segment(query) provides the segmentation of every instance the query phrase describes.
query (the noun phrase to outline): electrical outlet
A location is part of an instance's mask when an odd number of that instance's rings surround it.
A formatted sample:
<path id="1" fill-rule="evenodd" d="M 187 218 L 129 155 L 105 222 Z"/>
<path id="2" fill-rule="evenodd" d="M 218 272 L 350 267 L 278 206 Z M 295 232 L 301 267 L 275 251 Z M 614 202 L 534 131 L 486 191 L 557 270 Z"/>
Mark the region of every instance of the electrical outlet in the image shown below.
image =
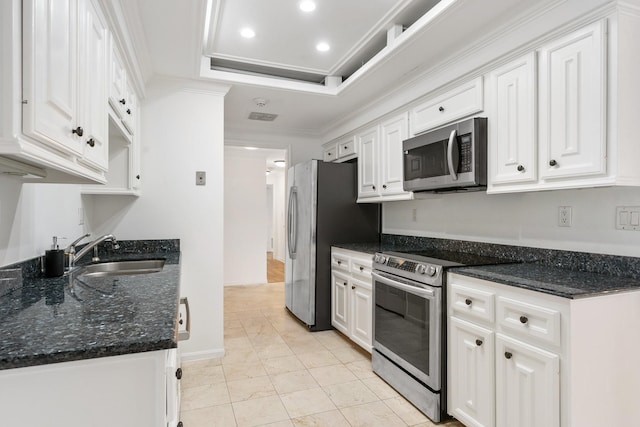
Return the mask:
<path id="1" fill-rule="evenodd" d="M 558 209 L 558 226 L 563 227 L 571 227 L 572 221 L 572 208 L 569 206 L 560 206 Z"/>
<path id="2" fill-rule="evenodd" d="M 616 229 L 623 230 L 629 230 L 640 231 L 640 206 L 616 206 Z"/>
<path id="3" fill-rule="evenodd" d="M 202 171 L 196 171 L 196 185 L 202 186 L 206 185 L 206 172 Z"/>

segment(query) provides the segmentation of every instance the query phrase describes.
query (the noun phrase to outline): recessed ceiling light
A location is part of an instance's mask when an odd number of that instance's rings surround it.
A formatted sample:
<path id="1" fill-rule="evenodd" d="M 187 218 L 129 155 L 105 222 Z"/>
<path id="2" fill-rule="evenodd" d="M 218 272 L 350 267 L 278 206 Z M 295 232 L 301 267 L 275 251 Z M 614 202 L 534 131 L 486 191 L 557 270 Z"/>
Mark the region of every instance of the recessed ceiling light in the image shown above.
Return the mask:
<path id="1" fill-rule="evenodd" d="M 324 42 L 321 42 L 316 45 L 316 49 L 321 52 L 325 52 L 330 50 L 330 47 L 328 43 Z"/>
<path id="2" fill-rule="evenodd" d="M 243 28 L 240 32 L 241 36 L 245 38 L 251 38 L 255 37 L 255 32 L 250 28 Z"/>
<path id="3" fill-rule="evenodd" d="M 274 164 L 279 167 L 284 167 L 286 163 L 285 160 L 276 160 L 275 159 Z"/>
<path id="4" fill-rule="evenodd" d="M 299 7 L 301 11 L 307 12 L 311 12 L 315 10 L 316 8 L 316 3 L 310 0 L 304 0 L 299 3 Z"/>
<path id="5" fill-rule="evenodd" d="M 243 147 L 247 150 L 257 150 L 258 148 L 259 147 L 248 146 Z"/>

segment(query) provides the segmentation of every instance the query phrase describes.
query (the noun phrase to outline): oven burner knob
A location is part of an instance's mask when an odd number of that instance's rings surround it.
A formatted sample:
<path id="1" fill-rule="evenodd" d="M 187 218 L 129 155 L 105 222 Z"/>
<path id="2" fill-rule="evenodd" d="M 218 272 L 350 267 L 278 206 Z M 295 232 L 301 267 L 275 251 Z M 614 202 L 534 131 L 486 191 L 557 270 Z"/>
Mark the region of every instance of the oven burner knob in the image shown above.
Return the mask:
<path id="1" fill-rule="evenodd" d="M 416 273 L 430 276 L 434 276 L 436 272 L 436 269 L 432 266 L 427 266 L 423 264 L 418 264 L 416 268 Z"/>
<path id="2" fill-rule="evenodd" d="M 376 254 L 374 257 L 374 261 L 375 263 L 384 264 L 386 263 L 387 259 L 386 257 L 382 255 Z"/>

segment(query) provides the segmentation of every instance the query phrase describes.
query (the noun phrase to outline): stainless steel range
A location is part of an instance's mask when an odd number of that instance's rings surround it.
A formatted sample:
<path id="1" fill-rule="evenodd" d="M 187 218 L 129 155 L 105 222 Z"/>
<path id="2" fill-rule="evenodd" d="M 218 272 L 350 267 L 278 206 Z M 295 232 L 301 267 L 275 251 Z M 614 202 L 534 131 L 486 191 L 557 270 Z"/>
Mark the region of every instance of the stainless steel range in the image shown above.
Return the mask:
<path id="1" fill-rule="evenodd" d="M 446 338 L 444 297 L 445 271 L 448 267 L 504 263 L 504 260 L 462 253 L 434 250 L 421 250 L 412 252 L 388 252 L 376 253 L 374 257 L 373 286 L 374 309 L 373 324 L 373 351 L 372 356 L 373 370 L 377 374 L 434 421 L 438 422 L 446 417 L 446 396 L 445 389 L 446 367 Z"/>

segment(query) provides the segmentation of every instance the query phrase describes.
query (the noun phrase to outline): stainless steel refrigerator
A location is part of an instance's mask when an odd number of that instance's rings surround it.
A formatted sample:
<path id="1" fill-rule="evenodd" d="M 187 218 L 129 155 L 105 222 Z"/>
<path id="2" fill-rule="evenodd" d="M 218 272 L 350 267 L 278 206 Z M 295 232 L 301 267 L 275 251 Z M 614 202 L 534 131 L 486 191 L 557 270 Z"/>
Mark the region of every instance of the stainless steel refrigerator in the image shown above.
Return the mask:
<path id="1" fill-rule="evenodd" d="M 311 160 L 291 167 L 288 172 L 287 255 L 285 266 L 285 301 L 287 309 L 305 324 L 313 331 L 331 329 L 331 267 L 330 252 L 332 244 L 347 243 L 374 243 L 379 241 L 380 225 L 380 206 L 376 204 L 357 204 L 357 165 L 353 163 L 327 163 L 317 160 Z"/>

